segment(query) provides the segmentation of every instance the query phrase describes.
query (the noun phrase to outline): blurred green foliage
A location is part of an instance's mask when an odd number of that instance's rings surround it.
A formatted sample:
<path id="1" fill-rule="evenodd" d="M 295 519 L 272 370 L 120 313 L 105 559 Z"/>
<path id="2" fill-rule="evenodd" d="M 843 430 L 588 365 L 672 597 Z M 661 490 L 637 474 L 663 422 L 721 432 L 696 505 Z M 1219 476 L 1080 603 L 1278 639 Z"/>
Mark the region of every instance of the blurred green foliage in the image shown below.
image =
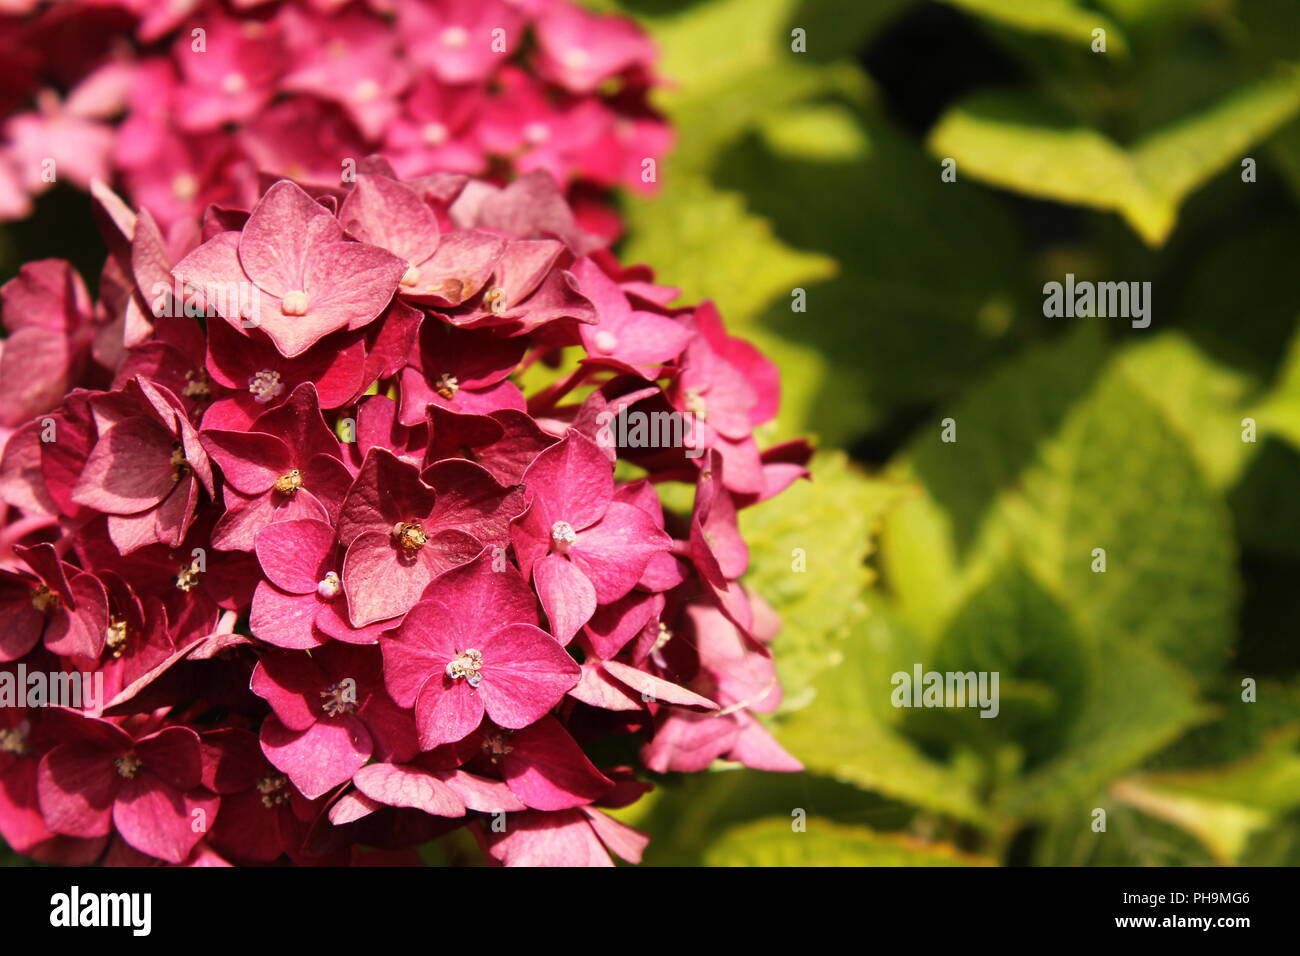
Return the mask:
<path id="1" fill-rule="evenodd" d="M 824 0 L 591 0 L 636 16 L 657 38 L 670 85 L 659 101 L 679 132 L 656 197 L 626 199 L 625 259 L 649 263 L 689 299 L 714 298 L 731 327 L 759 343 L 783 370 L 782 416 L 764 438 L 814 435 L 820 448 L 812 481 L 743 516 L 754 559 L 749 581 L 784 617 L 775 649 L 787 696 L 771 726 L 809 771 L 792 779 L 726 767 L 690 780 L 670 779 L 622 816 L 654 834 L 647 863 L 939 865 L 973 863 L 1060 865 L 1271 864 L 1300 862 L 1300 647 L 1293 637 L 1300 555 L 1300 295 L 1289 260 L 1300 236 L 1300 6 L 1289 0 L 920 0 L 847 4 Z M 938 671 L 999 671 L 1002 712 L 991 721 L 970 710 L 895 709 L 890 676 L 916 664 Z M 1043 284 L 1069 274 L 1098 281 L 1152 281 L 1154 322 L 1145 330 L 1118 319 L 1043 317 Z M 807 572 L 792 571 L 792 550 L 804 549 Z M 957 442 L 940 440 L 946 418 L 954 419 Z M 943 181 L 944 159 L 955 160 L 956 182 Z M 1254 703 L 1242 700 L 1245 678 L 1257 683 Z"/>

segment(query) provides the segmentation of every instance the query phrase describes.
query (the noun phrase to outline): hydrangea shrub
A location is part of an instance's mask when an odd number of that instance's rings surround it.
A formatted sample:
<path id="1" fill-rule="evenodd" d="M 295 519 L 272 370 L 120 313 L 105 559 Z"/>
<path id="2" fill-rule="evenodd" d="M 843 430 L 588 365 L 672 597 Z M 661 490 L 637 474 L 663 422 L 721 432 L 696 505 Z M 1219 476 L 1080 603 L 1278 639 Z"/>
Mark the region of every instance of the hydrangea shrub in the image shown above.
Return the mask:
<path id="1" fill-rule="evenodd" d="M 58 3 L 20 1 L 0 4 L 0 59 L 5 63 L 0 112 L 8 115 L 0 132 L 0 218 L 20 218 L 30 213 L 32 197 L 65 180 L 85 190 L 93 179 L 115 180 L 164 226 L 197 218 L 210 202 L 250 207 L 271 179 L 284 174 L 307 184 L 335 184 L 361 156 L 380 150 L 404 178 L 448 170 L 503 181 L 508 174 L 545 170 L 570 189 L 570 198 L 591 227 L 615 232 L 618 222 L 601 198 L 613 184 L 647 191 L 655 188 L 654 163 L 670 146 L 671 129 L 647 104 L 656 52 L 638 26 L 624 18 L 590 13 L 568 0 L 375 0 L 371 2 L 218 0 L 64 0 Z"/>
<path id="2" fill-rule="evenodd" d="M 280 178 L 248 208 L 211 206 L 198 228 L 167 230 L 99 184 L 93 191 L 110 252 L 95 299 L 66 262 L 32 261 L 0 291 L 7 337 L 0 355 L 0 609 L 2 670 L 96 675 L 104 694 L 77 707 L 0 707 L 0 835 L 18 851 L 46 861 L 208 865 L 411 861 L 417 847 L 465 828 L 491 863 L 582 865 L 638 860 L 648 838 L 607 814 L 646 794 L 658 773 L 701 771 L 720 759 L 774 772 L 800 769 L 759 720 L 781 702 L 768 645 L 780 622 L 742 582 L 749 558 L 736 518 L 805 476 L 810 449 L 802 440 L 761 449 L 753 432 L 778 412 L 778 368 L 726 328 L 712 304 L 686 305 L 645 266 L 625 266 L 579 221 L 549 172 L 532 171 L 503 186 L 449 171 L 403 178 L 383 159 L 362 160 L 354 180 L 328 189 Z"/>

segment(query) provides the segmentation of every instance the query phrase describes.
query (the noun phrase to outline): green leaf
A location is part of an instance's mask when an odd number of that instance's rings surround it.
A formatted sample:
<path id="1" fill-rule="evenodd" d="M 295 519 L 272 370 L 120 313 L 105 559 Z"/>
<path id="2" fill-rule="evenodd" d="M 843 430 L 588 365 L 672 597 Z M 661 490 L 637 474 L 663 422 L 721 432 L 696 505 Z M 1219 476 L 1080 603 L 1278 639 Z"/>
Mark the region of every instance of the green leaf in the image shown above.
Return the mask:
<path id="1" fill-rule="evenodd" d="M 891 675 L 900 670 L 911 671 L 913 663 L 923 659 L 918 641 L 878 610 L 859 623 L 841 646 L 843 661 L 819 675 L 813 704 L 789 716 L 777 731 L 782 743 L 812 771 L 899 800 L 981 826 L 990 825 L 986 814 L 977 799 L 973 783 L 950 767 L 932 759 L 889 725 L 902 721 L 902 712 L 891 707 Z"/>
<path id="2" fill-rule="evenodd" d="M 887 519 L 883 556 L 886 578 L 910 620 L 938 625 L 963 590 L 950 582 L 928 598 L 939 606 L 915 613 L 935 575 L 923 569 L 924 551 L 891 554 L 891 547 L 914 532 L 949 542 L 937 552 L 965 559 L 944 572 L 971 581 L 1008 553 L 1022 554 L 1040 579 L 1055 593 L 1064 596 L 1084 630 L 1105 642 L 1132 641 L 1160 650 L 1198 677 L 1218 671 L 1232 639 L 1237 583 L 1229 514 L 1178 433 L 1128 379 L 1121 364 L 1097 377 L 1097 351 L 1089 332 L 1083 331 L 1049 349 L 1031 352 L 990 379 L 948 414 L 955 422 L 957 441 L 943 443 L 938 423 L 923 432 L 897 470 L 922 482 L 926 504 L 901 508 Z M 1101 571 L 1096 548 L 1105 551 L 1105 571 Z"/>
<path id="3" fill-rule="evenodd" d="M 939 712 L 939 716 L 958 723 L 967 735 L 977 740 L 995 735 L 1025 750 L 1032 761 L 1054 753 L 1083 702 L 1088 674 L 1088 649 L 1065 606 L 1044 588 L 1018 560 L 999 566 L 988 579 L 954 614 L 935 652 L 935 671 L 999 673 L 999 709 L 995 718 L 983 718 L 977 709 Z"/>
<path id="4" fill-rule="evenodd" d="M 1115 782 L 1109 792 L 1128 804 L 1182 828 L 1200 840 L 1221 865 L 1241 862 L 1253 835 L 1279 822 L 1280 815 L 1300 807 L 1300 753 L 1296 753 L 1296 740 L 1300 738 L 1300 730 L 1294 729 L 1272 735 L 1260 752 L 1225 765 L 1139 774 Z"/>
<path id="5" fill-rule="evenodd" d="M 1279 436 L 1300 450 L 1300 330 L 1291 339 L 1276 383 L 1252 413 L 1262 430 Z"/>
<path id="6" fill-rule="evenodd" d="M 863 827 L 846 826 L 815 818 L 808 819 L 806 832 L 793 832 L 791 819 L 774 818 L 762 820 L 729 830 L 707 850 L 706 863 L 711 866 L 965 866 L 994 865 L 992 861 L 963 853 L 950 845 L 931 843 L 907 835 L 882 833 Z"/>
<path id="7" fill-rule="evenodd" d="M 950 524 L 953 545 L 959 555 L 966 555 L 999 496 L 1015 487 L 1026 470 L 1035 462 L 1042 444 L 1059 430 L 1071 407 L 1089 393 L 1105 358 L 1097 325 L 1080 323 L 1069 337 L 1048 348 L 1035 349 L 992 373 L 954 407 L 938 414 L 918 431 L 899 470 L 917 479 L 944 512 L 933 520 Z M 945 418 L 953 419 L 956 441 L 943 442 Z M 892 576 L 905 579 L 910 568 L 894 567 Z"/>
<path id="8" fill-rule="evenodd" d="M 1068 598 L 1079 617 L 1106 646 L 1130 641 L 1162 652 L 1197 677 L 1217 673 L 1233 640 L 1237 593 L 1236 558 L 1227 506 L 1211 489 L 1183 441 L 1118 368 L 1103 377 L 1091 395 L 1065 421 L 1060 432 L 1040 453 L 1041 465 L 1024 478 L 1024 495 L 1008 501 L 1008 521 L 1040 576 Z M 1105 571 L 1097 571 L 1097 548 L 1105 550 Z"/>
<path id="9" fill-rule="evenodd" d="M 844 51 L 844 36 L 815 27 L 798 0 L 710 0 L 679 8 L 667 14 L 638 15 L 638 19 L 650 32 L 662 53 L 656 72 L 667 78 L 666 88 L 658 98 L 658 104 L 671 118 L 679 144 L 670 163 L 681 171 L 705 169 L 719 149 L 765 112 L 834 90 L 860 97 L 867 87 L 865 76 L 852 63 L 824 64 L 823 57 Z M 877 16 L 855 17 L 849 31 L 864 33 L 879 23 Z M 808 53 L 793 51 L 791 31 L 796 27 L 805 28 Z"/>
<path id="10" fill-rule="evenodd" d="M 1116 360 L 1127 381 L 1163 413 L 1167 421 L 1179 431 L 1213 488 L 1229 488 L 1238 478 L 1259 444 L 1242 441 L 1242 419 L 1247 413 L 1248 399 L 1258 387 L 1257 379 L 1215 359 L 1182 332 L 1168 332 L 1148 338 L 1124 350 Z"/>
<path id="11" fill-rule="evenodd" d="M 701 178 L 673 179 L 666 183 L 661 195 L 653 199 L 630 199 L 627 213 L 630 238 L 621 253 L 624 262 L 652 264 L 660 281 L 682 288 L 686 301 L 715 300 L 725 321 L 734 328 L 752 319 L 774 298 L 790 299 L 792 288 L 834 275 L 836 263 L 828 257 L 791 248 L 774 236 L 769 223 L 747 211 L 743 195 L 716 190 Z"/>
<path id="12" fill-rule="evenodd" d="M 1019 94 L 979 93 L 949 110 L 932 131 L 929 146 L 935 156 L 956 158 L 959 172 L 1020 193 L 1120 213 L 1149 245 L 1160 246 L 1172 232 L 1182 200 L 1226 166 L 1240 159 L 1245 149 L 1268 136 L 1300 110 L 1300 74 L 1290 68 L 1280 75 L 1239 89 L 1208 108 L 1161 128 L 1127 150 L 1101 133 Z"/>
<path id="13" fill-rule="evenodd" d="M 1045 815 L 1099 791 L 1107 782 L 1136 765 L 1207 716 L 1195 701 L 1195 687 L 1186 675 L 1156 654 L 1133 644 L 1117 643 L 1095 658 L 1094 671 L 1090 676 L 1088 699 L 1057 757 L 1005 789 L 996 802 L 1001 811 L 1013 817 Z"/>
<path id="14" fill-rule="evenodd" d="M 1094 29 L 1106 29 L 1107 52 L 1122 53 L 1126 51 L 1125 41 L 1117 26 L 1102 14 L 1083 6 L 1075 0 L 944 0 L 949 4 L 1007 26 L 1033 33 L 1050 35 L 1086 45 L 1092 45 Z"/>
<path id="15" fill-rule="evenodd" d="M 619 820 L 653 835 L 643 861 L 645 865 L 699 866 L 712 843 L 730 827 L 767 817 L 790 817 L 796 808 L 806 815 L 848 824 L 869 821 L 875 826 L 892 828 L 908 826 L 915 813 L 910 808 L 875 797 L 853 787 L 807 773 L 778 774 L 742 769 L 732 769 L 716 772 L 676 775 L 660 781 L 655 790 L 631 806 L 612 812 Z"/>
<path id="16" fill-rule="evenodd" d="M 773 607 L 781 617 L 782 629 L 773 646 L 788 705 L 801 703 L 814 677 L 842 657 L 840 647 L 852 622 L 866 612 L 861 597 L 873 577 L 866 564 L 879 518 L 901 494 L 897 485 L 865 477 L 851 466 L 843 452 L 827 452 L 814 456 L 811 481 L 798 482 L 784 492 L 779 500 L 740 511 L 740 529 L 750 548 L 750 569 L 744 582 Z"/>

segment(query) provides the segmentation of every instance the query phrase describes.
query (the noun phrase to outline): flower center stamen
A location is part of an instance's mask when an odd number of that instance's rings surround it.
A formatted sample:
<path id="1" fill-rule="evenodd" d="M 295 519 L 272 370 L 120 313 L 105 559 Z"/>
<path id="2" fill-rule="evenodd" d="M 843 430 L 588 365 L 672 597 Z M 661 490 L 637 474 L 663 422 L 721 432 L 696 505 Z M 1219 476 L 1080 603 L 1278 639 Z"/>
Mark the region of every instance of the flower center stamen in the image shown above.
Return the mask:
<path id="1" fill-rule="evenodd" d="M 688 388 L 685 393 L 685 400 L 684 402 L 686 410 L 695 416 L 701 421 L 706 420 L 708 412 L 705 400 L 698 389 L 692 388 Z"/>
<path id="2" fill-rule="evenodd" d="M 34 588 L 31 600 L 32 606 L 40 613 L 47 614 L 58 608 L 61 604 L 59 596 L 43 584 L 39 584 Z"/>
<path id="3" fill-rule="evenodd" d="M 111 617 L 105 633 L 106 643 L 113 659 L 120 659 L 125 652 L 128 635 L 128 626 L 123 618 Z"/>
<path id="4" fill-rule="evenodd" d="M 421 549 L 428 542 L 428 536 L 418 521 L 400 522 L 394 526 L 393 533 L 402 549 L 407 552 L 413 553 Z"/>
<path id="5" fill-rule="evenodd" d="M 495 315 L 502 315 L 506 310 L 506 295 L 505 290 L 498 286 L 494 286 L 484 293 L 483 302 L 489 312 Z"/>
<path id="6" fill-rule="evenodd" d="M 303 481 L 301 471 L 295 468 L 278 477 L 275 482 L 274 488 L 276 492 L 286 495 L 291 495 L 300 490 L 303 486 Z"/>
<path id="7" fill-rule="evenodd" d="M 119 775 L 126 779 L 130 779 L 134 778 L 143 765 L 138 755 L 133 752 L 129 752 L 114 759 L 113 763 Z"/>
<path id="8" fill-rule="evenodd" d="M 280 775 L 266 776 L 257 781 L 256 788 L 261 795 L 262 804 L 268 808 L 273 808 L 288 802 L 290 795 L 287 786 L 288 782 L 287 777 Z"/>
<path id="9" fill-rule="evenodd" d="M 469 40 L 469 33 L 464 27 L 458 26 L 453 26 L 444 29 L 440 36 L 441 42 L 446 46 L 453 48 L 460 48 L 465 46 Z"/>
<path id="10" fill-rule="evenodd" d="M 408 288 L 413 287 L 418 284 L 421 274 L 419 269 L 412 263 L 408 263 L 406 270 L 400 280 L 401 285 Z"/>
<path id="11" fill-rule="evenodd" d="M 196 400 L 205 400 L 211 398 L 211 382 L 205 369 L 200 368 L 186 372 L 186 383 L 182 389 L 182 396 Z"/>
<path id="12" fill-rule="evenodd" d="M 504 734 L 497 732 L 492 732 L 485 735 L 481 747 L 484 753 L 486 753 L 493 763 L 497 763 L 501 757 L 512 752 L 514 748 L 508 743 Z"/>
<path id="13" fill-rule="evenodd" d="M 266 404 L 283 393 L 285 387 L 278 372 L 273 370 L 262 370 L 257 372 L 249 379 L 248 390 L 253 396 L 255 401 L 260 404 Z"/>
<path id="14" fill-rule="evenodd" d="M 329 571 L 325 576 L 317 585 L 317 592 L 319 596 L 327 600 L 332 599 L 340 593 L 341 589 L 341 583 L 339 575 L 333 571 Z"/>
<path id="15" fill-rule="evenodd" d="M 0 752 L 6 752 L 19 756 L 23 756 L 28 752 L 24 721 L 24 723 L 15 727 L 6 729 L 0 729 Z"/>
<path id="16" fill-rule="evenodd" d="M 556 521 L 553 525 L 551 531 L 551 539 L 555 550 L 561 554 L 567 554 L 571 547 L 576 543 L 577 537 L 576 531 L 568 521 Z"/>
<path id="17" fill-rule="evenodd" d="M 356 708 L 355 685 L 349 682 L 334 684 L 318 694 L 322 699 L 322 709 L 327 715 L 332 717 L 353 712 Z"/>
<path id="18" fill-rule="evenodd" d="M 660 650 L 666 643 L 672 639 L 673 633 L 661 620 L 658 624 L 658 635 L 652 648 L 652 652 Z"/>
<path id="19" fill-rule="evenodd" d="M 200 579 L 201 569 L 197 567 L 197 561 L 189 565 L 182 565 L 179 570 L 175 580 L 175 586 L 180 590 L 187 593 L 197 587 Z"/>
<path id="20" fill-rule="evenodd" d="M 438 395 L 447 400 L 453 399 L 460 387 L 457 376 L 449 372 L 443 372 L 434 383 L 434 390 Z"/>
<path id="21" fill-rule="evenodd" d="M 183 173 L 174 177 L 171 182 L 172 193 L 177 199 L 185 201 L 191 200 L 198 195 L 200 185 L 198 180 L 193 174 Z"/>
<path id="22" fill-rule="evenodd" d="M 477 687 L 482 679 L 481 670 L 483 658 L 480 651 L 470 648 L 461 652 L 446 665 L 446 675 L 453 680 L 464 677 L 471 687 Z"/>
<path id="23" fill-rule="evenodd" d="M 281 301 L 280 310 L 284 316 L 300 317 L 307 313 L 309 304 L 306 292 L 302 290 L 292 290 L 284 295 Z"/>
<path id="24" fill-rule="evenodd" d="M 169 463 L 172 470 L 172 481 L 177 482 L 190 473 L 190 467 L 182 443 L 176 441 L 173 445 Z"/>

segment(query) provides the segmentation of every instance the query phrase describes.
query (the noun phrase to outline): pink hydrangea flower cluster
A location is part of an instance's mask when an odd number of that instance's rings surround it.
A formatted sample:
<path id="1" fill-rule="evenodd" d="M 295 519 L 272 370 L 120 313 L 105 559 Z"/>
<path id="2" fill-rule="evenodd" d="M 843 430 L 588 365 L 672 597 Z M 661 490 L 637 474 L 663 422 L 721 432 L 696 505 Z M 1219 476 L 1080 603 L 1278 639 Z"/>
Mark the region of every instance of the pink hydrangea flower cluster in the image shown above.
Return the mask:
<path id="1" fill-rule="evenodd" d="M 656 51 L 638 26 L 623 18 L 589 13 L 569 0 L 229 0 L 63 0 L 57 3 L 12 0 L 0 4 L 0 115 L 9 115 L 0 131 L 0 219 L 24 217 L 32 196 L 65 179 L 85 189 L 93 178 L 116 182 L 164 226 L 198 217 L 209 203 L 251 206 L 266 184 L 265 172 L 320 184 L 339 182 L 342 165 L 381 150 L 405 178 L 444 169 L 497 179 L 509 172 L 546 171 L 571 188 L 569 197 L 590 228 L 612 235 L 618 222 L 601 198 L 602 189 L 620 183 L 643 191 L 655 188 L 650 164 L 670 146 L 671 130 L 647 104 Z"/>
<path id="2" fill-rule="evenodd" d="M 713 305 L 684 306 L 644 267 L 625 268 L 577 220 L 548 172 L 532 172 L 504 187 L 448 172 L 401 180 L 384 160 L 365 159 L 347 187 L 317 191 L 280 179 L 248 211 L 213 207 L 194 231 L 165 233 L 101 186 L 93 190 L 111 251 L 96 302 L 66 262 L 33 261 L 0 291 L 8 337 L 0 354 L 0 672 L 100 674 L 103 698 L 74 706 L 0 706 L 0 835 L 19 851 L 53 862 L 211 864 L 404 862 L 427 841 L 466 827 L 491 863 L 598 865 L 639 860 L 648 838 L 608 815 L 649 791 L 655 774 L 700 771 L 719 758 L 774 772 L 800 768 L 757 719 L 781 701 L 768 643 L 779 627 L 771 610 L 740 581 L 749 561 L 736 516 L 806 475 L 805 442 L 759 449 L 753 431 L 778 411 L 778 370 L 748 343 L 727 334 Z M 636 440 L 637 421 L 686 423 L 666 441 Z"/>

